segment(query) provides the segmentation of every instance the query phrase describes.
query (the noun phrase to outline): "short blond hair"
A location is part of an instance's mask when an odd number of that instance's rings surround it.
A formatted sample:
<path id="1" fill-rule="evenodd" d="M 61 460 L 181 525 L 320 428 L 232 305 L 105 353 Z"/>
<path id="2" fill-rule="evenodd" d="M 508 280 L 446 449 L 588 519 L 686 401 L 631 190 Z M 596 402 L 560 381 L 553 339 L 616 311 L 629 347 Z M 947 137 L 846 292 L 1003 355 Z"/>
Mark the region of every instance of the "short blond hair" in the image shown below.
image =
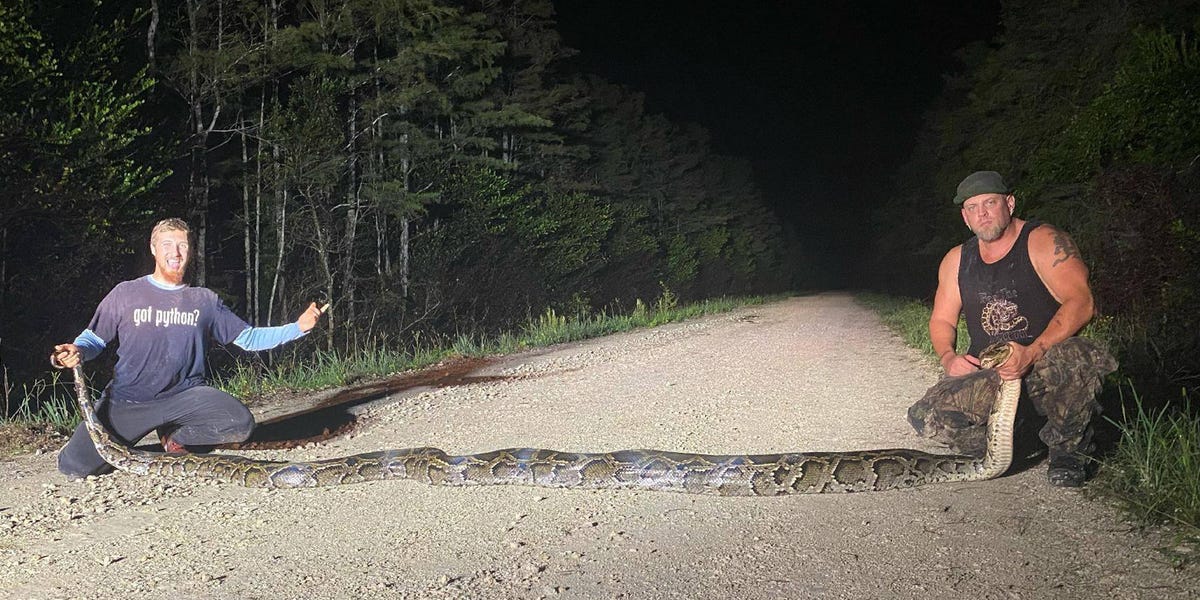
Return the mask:
<path id="1" fill-rule="evenodd" d="M 160 232 L 169 231 L 181 231 L 186 233 L 190 236 L 191 231 L 186 222 L 178 218 L 168 218 L 159 221 L 152 229 L 150 239 L 152 243 L 155 238 Z"/>

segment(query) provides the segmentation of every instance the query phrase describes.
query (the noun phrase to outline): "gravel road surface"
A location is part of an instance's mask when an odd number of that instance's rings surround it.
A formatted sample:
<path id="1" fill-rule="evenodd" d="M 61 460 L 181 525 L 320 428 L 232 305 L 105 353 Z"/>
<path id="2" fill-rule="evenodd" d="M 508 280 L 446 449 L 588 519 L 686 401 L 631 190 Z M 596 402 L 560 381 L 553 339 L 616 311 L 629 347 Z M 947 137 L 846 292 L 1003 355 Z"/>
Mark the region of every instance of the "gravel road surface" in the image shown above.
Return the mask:
<path id="1" fill-rule="evenodd" d="M 909 491 L 774 498 L 727 498 L 635 491 L 581 491 L 519 487 L 441 488 L 401 480 L 313 490 L 263 491 L 227 485 L 115 474 L 73 483 L 56 474 L 53 453 L 0 462 L 0 598 L 330 599 L 335 598 L 1147 598 L 1199 598 L 1195 571 L 1174 571 L 1155 549 L 1171 540 L 1124 524 L 1114 509 L 1079 492 L 1048 487 L 1043 463 L 989 482 L 935 485 Z M 308 460 L 381 449 L 431 445 L 458 454 L 521 446 L 587 451 L 647 448 L 710 453 L 759 453 L 904 447 L 941 451 L 910 431 L 904 412 L 936 379 L 937 371 L 848 295 L 820 293 L 682 323 L 505 357 L 479 370 L 483 382 L 395 396 L 367 412 L 354 434 L 293 450 L 241 451 L 248 456 Z"/>

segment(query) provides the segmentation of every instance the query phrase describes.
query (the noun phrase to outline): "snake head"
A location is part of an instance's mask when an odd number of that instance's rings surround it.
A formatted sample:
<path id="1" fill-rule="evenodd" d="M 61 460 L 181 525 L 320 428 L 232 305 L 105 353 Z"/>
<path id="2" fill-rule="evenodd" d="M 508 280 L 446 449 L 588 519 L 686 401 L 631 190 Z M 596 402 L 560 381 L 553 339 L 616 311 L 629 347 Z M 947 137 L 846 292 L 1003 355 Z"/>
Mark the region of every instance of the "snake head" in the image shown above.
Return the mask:
<path id="1" fill-rule="evenodd" d="M 988 345 L 979 355 L 981 369 L 993 369 L 1000 366 L 1006 362 L 1013 352 L 1011 342 L 1001 342 Z"/>

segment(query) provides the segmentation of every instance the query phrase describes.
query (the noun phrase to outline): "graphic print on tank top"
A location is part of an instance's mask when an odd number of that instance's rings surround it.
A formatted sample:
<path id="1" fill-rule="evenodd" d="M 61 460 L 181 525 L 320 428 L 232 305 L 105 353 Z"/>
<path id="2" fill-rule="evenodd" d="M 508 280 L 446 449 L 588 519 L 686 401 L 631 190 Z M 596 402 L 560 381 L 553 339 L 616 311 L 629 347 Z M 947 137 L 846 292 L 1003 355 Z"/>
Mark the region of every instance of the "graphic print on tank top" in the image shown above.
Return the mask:
<path id="1" fill-rule="evenodd" d="M 1020 308 L 1017 303 L 1012 300 L 1019 296 L 1016 291 L 1001 287 L 995 294 L 980 293 L 979 297 L 982 308 L 980 322 L 985 333 L 995 342 L 1003 342 L 1021 339 L 1029 334 L 1029 319 L 1020 313 Z"/>

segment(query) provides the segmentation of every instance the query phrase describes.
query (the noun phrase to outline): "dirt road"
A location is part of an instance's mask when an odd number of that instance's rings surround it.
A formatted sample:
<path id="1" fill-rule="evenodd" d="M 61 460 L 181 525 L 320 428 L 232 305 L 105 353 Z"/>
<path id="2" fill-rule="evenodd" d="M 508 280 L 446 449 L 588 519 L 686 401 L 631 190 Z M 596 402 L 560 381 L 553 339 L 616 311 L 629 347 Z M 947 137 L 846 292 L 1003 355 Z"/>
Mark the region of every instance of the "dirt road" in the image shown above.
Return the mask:
<path id="1" fill-rule="evenodd" d="M 648 492 L 556 490 L 518 487 L 440 488 L 409 482 L 382 482 L 316 490 L 271 491 L 115 474 L 84 482 L 68 482 L 55 473 L 52 453 L 0 463 L 0 597 L 23 598 L 804 598 L 1200 598 L 1195 573 L 1173 571 L 1153 549 L 1160 541 L 1123 523 L 1112 509 L 1075 491 L 1049 488 L 1042 464 L 990 482 L 936 485 L 912 491 L 777 498 L 724 498 Z M 487 382 L 392 398 L 393 404 L 373 409 L 356 435 L 296 450 L 243 452 L 253 456 L 302 460 L 394 447 L 433 445 L 458 454 L 522 445 L 584 452 L 648 447 L 713 454 L 907 447 L 939 451 L 909 431 L 904 412 L 937 377 L 932 367 L 885 330 L 874 315 L 845 295 L 827 294 L 794 299 L 694 321 L 508 357 L 486 368 Z"/>

